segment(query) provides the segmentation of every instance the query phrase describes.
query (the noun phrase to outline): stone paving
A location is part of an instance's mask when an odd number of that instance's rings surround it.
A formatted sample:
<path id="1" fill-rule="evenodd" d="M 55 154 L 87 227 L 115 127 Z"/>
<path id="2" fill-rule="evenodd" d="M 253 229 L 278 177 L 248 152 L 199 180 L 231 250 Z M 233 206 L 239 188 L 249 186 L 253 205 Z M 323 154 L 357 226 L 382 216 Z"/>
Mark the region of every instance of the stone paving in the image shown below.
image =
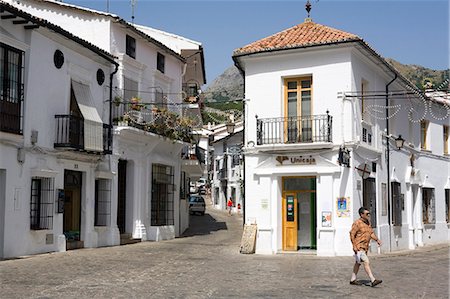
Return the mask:
<path id="1" fill-rule="evenodd" d="M 242 217 L 235 215 L 230 217 L 223 211 L 217 211 L 208 207 L 207 214 L 203 216 L 191 216 L 191 227 L 182 238 L 160 242 L 145 242 L 131 245 L 81 250 L 32 256 L 19 259 L 0 261 L 0 298 L 449 298 L 449 247 L 441 245 L 408 252 L 371 256 L 374 274 L 384 282 L 375 288 L 348 285 L 353 263 L 352 257 L 340 257 L 326 258 L 295 254 L 283 254 L 271 256 L 238 254 L 242 228 Z M 365 273 L 361 272 L 360 278 L 365 279 Z"/>

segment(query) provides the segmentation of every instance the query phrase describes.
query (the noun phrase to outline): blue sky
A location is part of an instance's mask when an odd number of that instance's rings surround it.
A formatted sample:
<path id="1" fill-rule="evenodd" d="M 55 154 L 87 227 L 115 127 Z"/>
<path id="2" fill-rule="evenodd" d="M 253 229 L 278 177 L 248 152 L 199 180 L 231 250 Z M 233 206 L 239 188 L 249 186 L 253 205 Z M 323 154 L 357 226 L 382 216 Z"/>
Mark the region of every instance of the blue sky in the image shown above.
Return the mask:
<path id="1" fill-rule="evenodd" d="M 209 84 L 227 68 L 233 64 L 231 57 L 233 50 L 240 47 L 303 22 L 306 16 L 305 6 L 306 0 L 273 1 L 269 0 L 204 0 L 200 1 L 184 0 L 136 0 L 135 13 L 135 23 L 144 25 L 180 35 L 203 43 L 205 53 L 207 80 Z M 404 64 L 416 64 L 434 69 L 441 70 L 449 68 L 449 5 L 447 0 L 393 0 L 387 1 L 365 0 L 352 1 L 310 0 L 312 4 L 311 16 L 314 22 L 356 34 L 364 39 L 382 56 L 392 58 Z M 125 20 L 131 21 L 131 0 L 109 0 L 109 12 L 120 15 Z M 103 11 L 107 9 L 107 0 L 63 0 L 65 2 Z"/>

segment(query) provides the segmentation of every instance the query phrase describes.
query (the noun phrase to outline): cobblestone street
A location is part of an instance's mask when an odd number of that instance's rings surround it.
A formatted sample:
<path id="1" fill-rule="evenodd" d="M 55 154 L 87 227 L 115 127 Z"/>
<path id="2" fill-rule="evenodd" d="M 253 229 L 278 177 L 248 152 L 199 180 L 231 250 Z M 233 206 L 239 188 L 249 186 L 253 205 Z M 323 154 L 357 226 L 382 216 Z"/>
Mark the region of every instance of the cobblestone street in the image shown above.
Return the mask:
<path id="1" fill-rule="evenodd" d="M 130 245 L 104 248 L 76 250 L 63 253 L 46 254 L 11 260 L 0 261 L 0 298 L 7 298 L 449 298 L 449 248 L 445 246 L 426 247 L 416 251 L 375 256 L 371 257 L 374 274 L 384 282 L 375 288 L 349 285 L 353 259 L 349 257 L 325 258 L 294 254 L 282 254 L 274 256 L 242 255 L 238 253 L 242 229 L 242 217 L 235 215 L 228 217 L 224 211 L 216 211 L 209 208 L 205 216 L 191 216 L 191 227 L 182 238 L 161 242 L 146 242 Z M 366 279 L 365 273 L 361 272 L 360 279 Z"/>

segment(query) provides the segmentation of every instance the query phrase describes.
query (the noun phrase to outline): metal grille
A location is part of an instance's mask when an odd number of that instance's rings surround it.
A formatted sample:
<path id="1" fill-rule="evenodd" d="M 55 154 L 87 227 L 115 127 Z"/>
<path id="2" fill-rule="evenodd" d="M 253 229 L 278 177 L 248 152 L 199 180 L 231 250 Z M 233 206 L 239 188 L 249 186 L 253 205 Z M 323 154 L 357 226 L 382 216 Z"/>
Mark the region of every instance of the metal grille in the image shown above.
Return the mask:
<path id="1" fill-rule="evenodd" d="M 155 226 L 174 225 L 174 180 L 173 167 L 160 164 L 152 164 L 152 187 L 151 210 L 151 225 Z"/>
<path id="2" fill-rule="evenodd" d="M 186 172 L 182 171 L 181 173 L 180 180 L 180 199 L 185 199 L 188 197 L 189 191 L 189 177 L 186 176 Z"/>
<path id="3" fill-rule="evenodd" d="M 95 182 L 95 226 L 110 226 L 111 202 L 111 180 L 107 179 L 97 179 Z"/>
<path id="4" fill-rule="evenodd" d="M 55 196 L 54 182 L 54 178 L 32 178 L 31 187 L 30 217 L 30 229 L 35 230 L 52 229 L 53 225 L 53 215 L 54 213 L 53 208 Z"/>
<path id="5" fill-rule="evenodd" d="M 22 125 L 23 109 L 22 105 L 23 99 L 23 52 L 17 49 L 11 47 L 4 44 L 0 43 L 0 131 L 8 132 L 18 134 L 22 134 Z"/>
<path id="6" fill-rule="evenodd" d="M 318 115 L 304 116 L 257 119 L 257 145 L 272 144 L 301 143 L 318 142 L 332 142 L 332 116 L 327 114 L 325 115 Z"/>

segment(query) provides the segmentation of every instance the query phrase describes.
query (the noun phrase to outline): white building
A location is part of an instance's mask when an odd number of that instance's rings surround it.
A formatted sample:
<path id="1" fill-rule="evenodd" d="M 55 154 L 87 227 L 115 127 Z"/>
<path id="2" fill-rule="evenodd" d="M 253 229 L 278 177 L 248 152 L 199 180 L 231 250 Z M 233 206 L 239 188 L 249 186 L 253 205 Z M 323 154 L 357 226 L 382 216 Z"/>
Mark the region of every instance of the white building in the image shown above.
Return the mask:
<path id="1" fill-rule="evenodd" d="M 414 248 L 428 244 L 448 242 L 449 194 L 450 184 L 448 146 L 448 108 L 438 101 L 425 97 L 358 36 L 315 23 L 308 18 L 303 23 L 235 50 L 233 57 L 236 65 L 245 75 L 245 98 L 249 99 L 245 131 L 245 223 L 256 223 L 258 228 L 256 253 L 272 254 L 282 251 L 312 250 L 319 255 L 352 255 L 349 233 L 352 222 L 358 218 L 358 208 L 364 205 L 371 210 L 373 228 L 383 241 L 382 252 Z M 395 146 L 395 140 L 401 135 L 407 141 L 400 151 Z"/>
<path id="2" fill-rule="evenodd" d="M 0 258 L 5 258 L 52 251 L 63 251 L 72 247 L 96 247 L 116 244 L 119 238 L 116 227 L 111 223 L 112 173 L 109 168 L 102 170 L 98 166 L 108 159 L 111 145 L 108 141 L 109 105 L 104 104 L 109 98 L 112 72 L 117 64 L 112 55 L 45 20 L 37 18 L 1 1 L 0 6 L 0 79 L 0 197 Z"/>
<path id="3" fill-rule="evenodd" d="M 110 116 L 114 125 L 112 155 L 97 167 L 101 173 L 108 173 L 111 183 L 111 225 L 114 229 L 114 245 L 128 242 L 128 239 L 149 240 L 169 239 L 180 235 L 189 225 L 189 216 L 187 203 L 189 174 L 182 170 L 181 151 L 191 140 L 191 120 L 186 118 L 182 102 L 185 98 L 182 90 L 184 77 L 187 73 L 186 59 L 181 55 L 128 22 L 115 15 L 54 1 L 17 1 L 7 0 L 13 5 L 41 18 L 54 22 L 73 34 L 81 37 L 107 52 L 117 57 L 119 66 L 116 70 L 112 83 L 112 107 Z M 204 57 L 200 50 L 197 54 Z"/>
<path id="4" fill-rule="evenodd" d="M 232 134 L 226 133 L 225 125 L 222 125 L 214 131 L 218 136 L 213 135 L 214 139 L 211 144 L 213 151 L 213 155 L 211 160 L 212 164 L 213 176 L 211 187 L 211 196 L 214 207 L 218 209 L 227 209 L 227 201 L 230 197 L 233 202 L 233 211 L 237 212 L 238 204 L 241 208 L 240 212 L 243 212 L 242 208 L 244 199 L 242 191 L 243 185 L 243 174 L 242 153 L 241 153 L 243 138 L 243 125 L 240 121 Z M 224 128 L 226 134 L 222 133 Z"/>

